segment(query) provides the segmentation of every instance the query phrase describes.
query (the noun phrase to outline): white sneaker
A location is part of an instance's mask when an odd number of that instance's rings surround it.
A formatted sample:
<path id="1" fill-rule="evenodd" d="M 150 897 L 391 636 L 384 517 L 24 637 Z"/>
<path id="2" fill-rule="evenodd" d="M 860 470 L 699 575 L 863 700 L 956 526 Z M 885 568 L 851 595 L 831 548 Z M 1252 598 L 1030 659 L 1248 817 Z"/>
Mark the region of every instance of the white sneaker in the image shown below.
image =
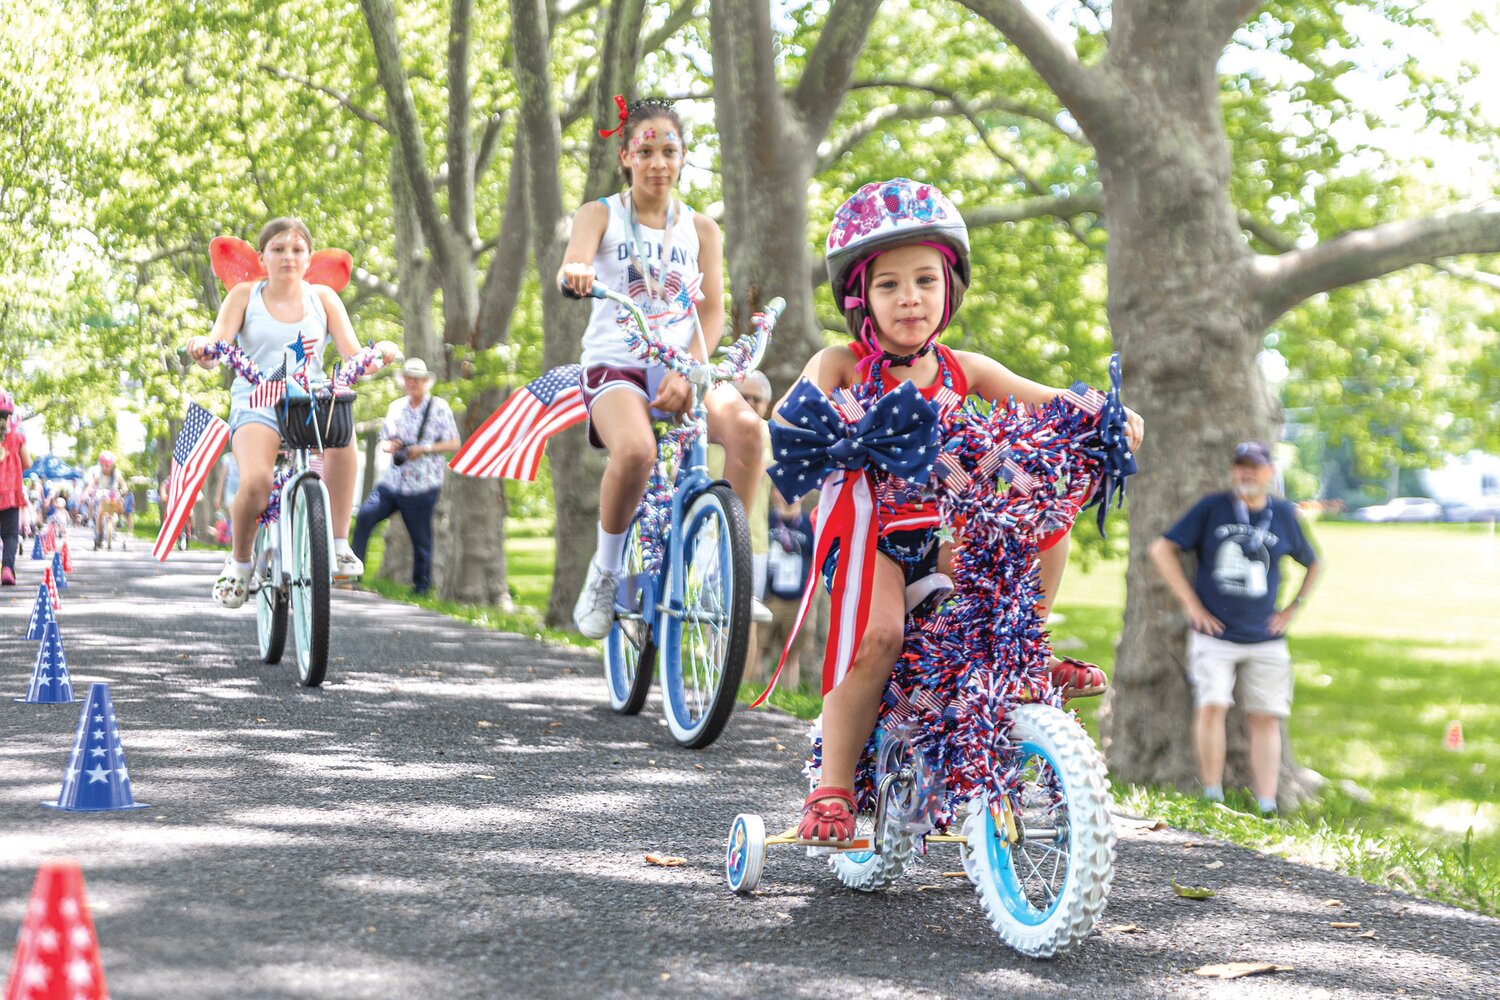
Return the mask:
<path id="1" fill-rule="evenodd" d="M 575 625 L 584 636 L 591 639 L 603 639 L 608 635 L 612 627 L 614 615 L 614 604 L 619 584 L 619 576 L 601 571 L 591 560 L 584 586 L 575 605 L 573 616 Z"/>
<path id="2" fill-rule="evenodd" d="M 335 553 L 333 579 L 338 580 L 355 580 L 361 577 L 364 571 L 364 565 L 351 549 L 345 549 Z"/>
<path id="3" fill-rule="evenodd" d="M 223 607 L 234 609 L 244 605 L 248 595 L 248 582 L 251 570 L 238 568 L 231 559 L 227 559 L 220 575 L 215 582 L 213 589 L 213 599 Z"/>
<path id="4" fill-rule="evenodd" d="M 751 616 L 752 622 L 759 624 L 770 624 L 774 619 L 772 612 L 760 599 L 752 597 L 751 604 Z"/>

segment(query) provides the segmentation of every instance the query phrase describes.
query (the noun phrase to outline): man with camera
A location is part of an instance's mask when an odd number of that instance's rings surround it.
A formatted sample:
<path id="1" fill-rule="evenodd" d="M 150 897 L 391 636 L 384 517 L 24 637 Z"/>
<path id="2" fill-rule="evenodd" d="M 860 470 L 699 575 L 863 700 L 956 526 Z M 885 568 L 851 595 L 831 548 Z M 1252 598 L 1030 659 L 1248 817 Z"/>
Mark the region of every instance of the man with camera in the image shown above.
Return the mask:
<path id="1" fill-rule="evenodd" d="M 399 510 L 413 547 L 412 583 L 415 594 L 425 594 L 430 587 L 433 516 L 440 492 L 446 463 L 443 456 L 455 450 L 460 444 L 455 420 L 448 402 L 429 393 L 435 376 L 420 358 L 408 358 L 399 373 L 406 395 L 391 402 L 381 433 L 382 448 L 391 454 L 391 466 L 359 509 L 352 542 L 355 555 L 363 562 L 372 529 Z"/>

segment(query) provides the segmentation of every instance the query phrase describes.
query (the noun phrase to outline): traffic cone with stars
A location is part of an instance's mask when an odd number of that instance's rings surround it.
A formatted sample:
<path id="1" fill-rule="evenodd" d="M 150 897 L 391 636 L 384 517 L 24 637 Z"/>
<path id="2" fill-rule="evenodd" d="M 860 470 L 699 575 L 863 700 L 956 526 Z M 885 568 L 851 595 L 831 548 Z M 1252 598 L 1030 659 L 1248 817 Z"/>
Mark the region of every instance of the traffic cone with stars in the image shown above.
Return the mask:
<path id="1" fill-rule="evenodd" d="M 87 812 L 142 808 L 147 805 L 134 800 L 108 684 L 96 682 L 90 685 L 57 801 L 42 805 L 66 811 Z"/>
<path id="2" fill-rule="evenodd" d="M 64 541 L 61 546 L 61 552 L 62 568 L 65 573 L 69 573 L 73 572 L 73 563 L 68 543 Z M 64 582 L 63 586 L 67 586 Z"/>
<path id="3" fill-rule="evenodd" d="M 56 621 L 51 602 L 45 583 L 40 583 L 29 621 L 25 637 L 29 641 L 38 641 L 43 638 L 45 626 L 49 621 Z"/>
<path id="4" fill-rule="evenodd" d="M 67 704 L 75 701 L 58 624 L 55 619 L 49 619 L 43 629 L 43 634 L 37 652 L 33 672 L 26 697 L 14 700 L 32 704 Z"/>
<path id="5" fill-rule="evenodd" d="M 43 532 L 38 532 L 33 535 L 34 540 L 31 555 L 31 559 L 40 561 L 45 559 L 42 540 Z"/>
<path id="6" fill-rule="evenodd" d="M 66 570 L 63 556 L 65 550 L 59 550 L 54 553 L 51 569 L 58 589 L 67 589 L 68 585 L 66 578 Z"/>
<path id="7" fill-rule="evenodd" d="M 24 916 L 14 960 L 4 995 L 5 1000 L 108 1000 L 108 992 L 94 928 L 86 900 L 82 874 L 78 862 L 70 859 L 45 861 L 40 868 Z"/>
<path id="8" fill-rule="evenodd" d="M 49 596 L 54 613 L 60 609 L 61 605 L 57 583 L 53 575 L 53 569 L 52 565 L 46 565 L 43 572 L 43 584 Z"/>

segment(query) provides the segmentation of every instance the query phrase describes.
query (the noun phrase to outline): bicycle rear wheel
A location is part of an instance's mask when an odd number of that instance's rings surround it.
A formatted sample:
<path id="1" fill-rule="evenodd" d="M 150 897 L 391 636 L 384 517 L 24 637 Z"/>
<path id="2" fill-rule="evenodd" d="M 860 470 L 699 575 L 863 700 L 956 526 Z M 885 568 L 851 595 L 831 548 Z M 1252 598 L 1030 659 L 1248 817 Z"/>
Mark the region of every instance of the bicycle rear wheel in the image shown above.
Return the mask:
<path id="1" fill-rule="evenodd" d="M 254 551 L 255 555 L 254 571 L 260 578 L 259 587 L 256 593 L 258 643 L 262 662 L 270 664 L 279 663 L 283 654 L 288 622 L 288 605 L 287 598 L 281 587 L 281 581 L 272 577 L 268 558 L 274 543 L 275 526 L 261 525 L 258 530 Z"/>
<path id="2" fill-rule="evenodd" d="M 320 480 L 312 475 L 299 480 L 291 511 L 292 543 L 287 566 L 290 576 L 290 602 L 297 647 L 296 654 L 299 682 L 308 687 L 319 686 L 325 678 L 328 655 L 331 577 L 326 495 Z"/>
<path id="3" fill-rule="evenodd" d="M 691 501 L 683 517 L 681 562 L 669 564 L 666 595 L 673 593 L 675 576 L 683 576 L 683 607 L 665 612 L 659 651 L 664 708 L 669 728 L 679 744 L 694 749 L 708 746 L 720 735 L 733 709 L 747 653 L 750 618 L 751 557 L 747 520 L 739 498 L 725 485 L 717 483 Z"/>
<path id="4" fill-rule="evenodd" d="M 632 520 L 626 536 L 620 586 L 616 598 L 614 625 L 605 641 L 603 661 L 610 706 L 615 712 L 625 715 L 639 714 L 646 700 L 655 664 L 656 648 L 653 625 L 657 590 L 654 578 L 647 572 L 644 563 L 645 546 L 650 543 L 640 536 L 640 521 Z"/>

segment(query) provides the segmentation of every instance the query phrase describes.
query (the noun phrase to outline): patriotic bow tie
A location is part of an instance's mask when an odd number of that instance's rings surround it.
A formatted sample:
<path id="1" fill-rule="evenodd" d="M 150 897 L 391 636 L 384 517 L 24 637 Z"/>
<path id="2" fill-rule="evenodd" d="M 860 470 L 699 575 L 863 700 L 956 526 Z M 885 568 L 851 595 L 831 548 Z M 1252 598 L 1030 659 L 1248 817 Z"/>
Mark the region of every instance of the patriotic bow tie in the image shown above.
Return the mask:
<path id="1" fill-rule="evenodd" d="M 822 391 L 806 378 L 799 381 L 778 411 L 784 422 L 771 423 L 773 453 L 778 463 L 767 470 L 779 492 L 790 502 L 817 487 L 829 473 L 837 469 L 860 471 L 871 465 L 903 479 L 924 483 L 938 454 L 939 412 L 909 381 L 884 394 L 851 425 Z"/>

